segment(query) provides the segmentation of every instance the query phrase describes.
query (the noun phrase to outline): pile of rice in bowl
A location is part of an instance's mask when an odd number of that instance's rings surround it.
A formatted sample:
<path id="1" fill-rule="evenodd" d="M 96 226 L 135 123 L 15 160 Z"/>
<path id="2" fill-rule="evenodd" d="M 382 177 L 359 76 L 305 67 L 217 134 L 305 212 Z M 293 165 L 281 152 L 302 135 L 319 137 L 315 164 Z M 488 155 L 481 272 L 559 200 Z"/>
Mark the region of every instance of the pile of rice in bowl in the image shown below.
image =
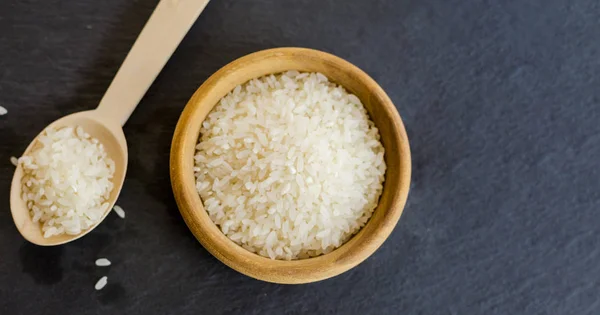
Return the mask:
<path id="1" fill-rule="evenodd" d="M 312 257 L 327 253 L 342 245 L 367 222 L 376 206 L 382 191 L 385 172 L 384 151 L 378 131 L 360 100 L 342 87 L 331 82 L 322 74 L 290 71 L 280 74 L 267 76 L 252 80 L 236 88 L 221 99 L 203 123 L 195 157 L 196 188 L 210 217 L 227 237 L 247 250 L 272 259 L 292 260 Z"/>
<path id="2" fill-rule="evenodd" d="M 22 187 L 22 198 L 26 204 L 34 222 L 42 222 L 42 231 L 45 238 L 65 234 L 76 235 L 98 223 L 110 206 L 108 200 L 113 187 L 111 180 L 115 171 L 115 163 L 108 156 L 103 145 L 98 140 L 93 138 L 80 127 L 66 127 L 59 129 L 47 128 L 38 138 L 27 154 L 18 159 L 18 164 L 23 168 Z"/>

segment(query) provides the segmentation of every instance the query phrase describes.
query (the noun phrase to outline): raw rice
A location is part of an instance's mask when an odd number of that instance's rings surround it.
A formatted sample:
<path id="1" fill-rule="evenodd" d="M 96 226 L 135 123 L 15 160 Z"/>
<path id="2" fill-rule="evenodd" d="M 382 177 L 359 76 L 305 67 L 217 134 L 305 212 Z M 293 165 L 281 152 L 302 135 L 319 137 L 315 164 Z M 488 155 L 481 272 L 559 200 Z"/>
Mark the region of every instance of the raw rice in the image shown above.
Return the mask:
<path id="1" fill-rule="evenodd" d="M 11 163 L 15 166 L 18 166 L 18 159 L 16 157 L 12 156 L 10 158 Z"/>
<path id="2" fill-rule="evenodd" d="M 120 206 L 116 205 L 113 208 L 114 212 L 121 218 L 124 219 L 125 217 L 125 213 L 124 211 Z"/>
<path id="3" fill-rule="evenodd" d="M 96 266 L 103 267 L 112 265 L 111 264 L 111 263 L 108 259 L 104 258 L 100 258 L 95 261 Z"/>
<path id="4" fill-rule="evenodd" d="M 379 133 L 360 100 L 319 73 L 304 73 L 291 71 L 252 80 L 236 88 L 221 99 L 203 123 L 195 157 L 196 188 L 210 217 L 227 237 L 247 250 L 269 258 L 289 260 L 307 258 L 330 252 L 344 243 L 367 222 L 378 203 L 385 172 L 384 152 Z"/>
<path id="5" fill-rule="evenodd" d="M 7 114 L 8 110 L 7 112 L 7 109 L 2 106 L 0 106 L 0 116 Z"/>
<path id="6" fill-rule="evenodd" d="M 95 285 L 95 290 L 101 290 L 106 286 L 107 282 L 107 276 L 104 276 L 100 278 Z"/>
<path id="7" fill-rule="evenodd" d="M 109 205 L 107 201 L 113 188 L 112 178 L 115 170 L 114 161 L 108 157 L 103 145 L 93 138 L 80 127 L 67 127 L 58 130 L 48 129 L 41 134 L 28 154 L 19 158 L 18 162 L 23 169 L 22 188 L 22 198 L 26 204 L 34 221 L 42 223 L 42 231 L 45 238 L 57 235 L 65 234 L 76 235 L 96 224 L 108 209 Z"/>

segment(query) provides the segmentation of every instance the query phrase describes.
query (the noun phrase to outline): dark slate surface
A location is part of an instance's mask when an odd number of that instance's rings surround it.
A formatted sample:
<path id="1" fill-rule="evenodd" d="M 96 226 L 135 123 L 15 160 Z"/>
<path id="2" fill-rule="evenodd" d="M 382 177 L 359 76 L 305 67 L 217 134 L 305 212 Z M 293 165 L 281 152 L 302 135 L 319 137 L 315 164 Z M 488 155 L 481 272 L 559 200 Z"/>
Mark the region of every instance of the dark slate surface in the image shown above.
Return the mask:
<path id="1" fill-rule="evenodd" d="M 10 111 L 0 118 L 0 314 L 524 314 L 600 314 L 600 241 L 598 213 L 600 202 L 600 6 L 598 0 L 437 0 L 341 1 L 215 0 L 211 2 L 124 128 L 130 147 L 130 170 L 119 202 L 127 211 L 126 221 L 111 215 L 97 230 L 80 240 L 62 247 L 42 248 L 26 243 L 13 226 L 9 212 L 9 185 L 13 169 L 8 157 L 20 154 L 32 137 L 48 123 L 65 114 L 95 107 L 157 1 L 93 0 L 1 0 L 0 5 L 0 104 Z M 413 186 L 408 204 L 397 228 L 382 248 L 360 266 L 331 280 L 300 286 L 283 286 L 256 281 L 227 268 L 204 250 L 187 229 L 179 215 L 170 189 L 168 159 L 172 131 L 187 99 L 208 76 L 229 61 L 253 51 L 278 46 L 303 46 L 329 51 L 351 61 L 372 75 L 392 97 L 405 121 L 414 154 Z M 109 285 L 101 292 L 93 291 L 94 282 L 103 274 L 109 276 Z M 115 263 L 109 268 L 95 268 L 93 261 L 102 255 Z"/>

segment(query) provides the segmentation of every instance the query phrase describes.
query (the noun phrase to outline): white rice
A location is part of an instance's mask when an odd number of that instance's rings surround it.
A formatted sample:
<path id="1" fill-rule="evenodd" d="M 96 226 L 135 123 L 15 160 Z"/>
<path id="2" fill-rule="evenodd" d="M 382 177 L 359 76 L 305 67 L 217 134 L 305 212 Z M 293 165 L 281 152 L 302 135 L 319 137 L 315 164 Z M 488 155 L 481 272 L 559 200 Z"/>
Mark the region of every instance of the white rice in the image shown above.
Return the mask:
<path id="1" fill-rule="evenodd" d="M 195 157 L 196 188 L 210 217 L 226 236 L 247 250 L 272 259 L 289 260 L 307 258 L 329 252 L 343 244 L 367 222 L 378 203 L 386 168 L 380 135 L 359 99 L 341 87 L 332 83 L 322 74 L 290 71 L 283 74 L 266 76 L 237 87 L 222 99 L 203 123 Z"/>
<path id="2" fill-rule="evenodd" d="M 103 145 L 89 135 L 81 127 L 56 129 L 47 129 L 40 136 L 29 153 L 18 160 L 24 172 L 22 180 L 22 197 L 26 204 L 34 222 L 42 222 L 42 232 L 46 238 L 57 235 L 65 234 L 76 235 L 89 228 L 99 221 L 110 205 L 107 201 L 113 188 L 112 178 L 115 170 L 115 163 L 108 157 Z"/>
<path id="3" fill-rule="evenodd" d="M 104 258 L 100 258 L 95 261 L 96 266 L 104 267 L 105 266 L 110 266 L 111 264 L 111 263 L 108 259 Z"/>
<path id="4" fill-rule="evenodd" d="M 116 205 L 113 208 L 114 212 L 121 218 L 124 219 L 125 217 L 125 213 L 124 211 L 120 206 Z"/>
<path id="5" fill-rule="evenodd" d="M 16 157 L 12 156 L 10 158 L 11 163 L 15 166 L 18 166 L 18 159 Z"/>
<path id="6" fill-rule="evenodd" d="M 95 285 L 95 290 L 101 290 L 106 286 L 107 282 L 107 276 L 104 276 L 100 278 Z"/>
<path id="7" fill-rule="evenodd" d="M 2 106 L 0 106 L 0 116 L 4 115 L 8 113 L 7 109 Z"/>

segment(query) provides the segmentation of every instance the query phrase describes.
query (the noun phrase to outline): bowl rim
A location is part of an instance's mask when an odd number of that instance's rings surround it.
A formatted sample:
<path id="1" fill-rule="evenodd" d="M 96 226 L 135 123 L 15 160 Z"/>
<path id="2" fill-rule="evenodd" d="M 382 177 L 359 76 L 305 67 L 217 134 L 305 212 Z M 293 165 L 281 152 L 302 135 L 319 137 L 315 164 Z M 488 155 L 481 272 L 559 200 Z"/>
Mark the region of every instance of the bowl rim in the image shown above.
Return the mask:
<path id="1" fill-rule="evenodd" d="M 409 191 L 411 174 L 411 159 L 408 138 L 401 118 L 395 106 L 380 86 L 366 73 L 346 60 L 325 52 L 306 48 L 285 47 L 268 49 L 252 53 L 239 58 L 224 66 L 207 79 L 196 91 L 186 105 L 178 121 L 173 137 L 170 155 L 170 175 L 173 192 L 180 212 L 189 229 L 197 239 L 212 255 L 231 268 L 253 278 L 273 283 L 296 284 L 320 281 L 340 274 L 356 266 L 375 252 L 389 236 L 396 225 L 403 211 Z M 378 101 L 392 121 L 391 127 L 398 136 L 395 142 L 400 152 L 399 184 L 385 213 L 384 224 L 377 227 L 367 240 L 358 237 L 365 229 L 366 225 L 346 243 L 329 253 L 316 257 L 292 261 L 272 260 L 246 250 L 225 236 L 209 217 L 195 188 L 195 178 L 193 174 L 193 159 L 202 121 L 198 122 L 195 117 L 208 114 L 217 103 L 206 104 L 206 100 L 219 84 L 237 85 L 233 76 L 239 74 L 239 70 L 258 61 L 275 60 L 282 58 L 304 58 L 316 62 L 326 63 L 341 69 L 365 86 Z"/>

